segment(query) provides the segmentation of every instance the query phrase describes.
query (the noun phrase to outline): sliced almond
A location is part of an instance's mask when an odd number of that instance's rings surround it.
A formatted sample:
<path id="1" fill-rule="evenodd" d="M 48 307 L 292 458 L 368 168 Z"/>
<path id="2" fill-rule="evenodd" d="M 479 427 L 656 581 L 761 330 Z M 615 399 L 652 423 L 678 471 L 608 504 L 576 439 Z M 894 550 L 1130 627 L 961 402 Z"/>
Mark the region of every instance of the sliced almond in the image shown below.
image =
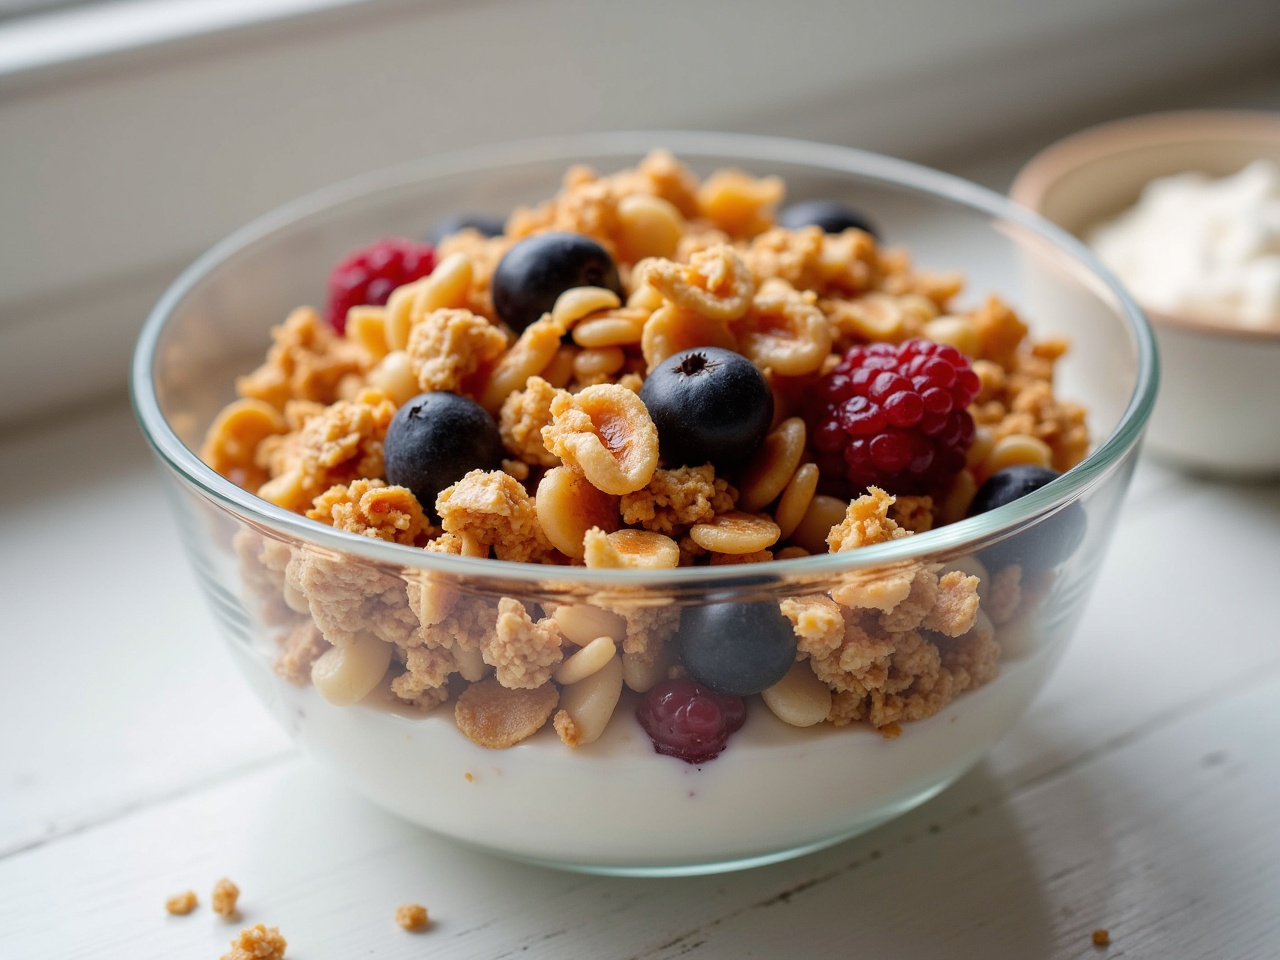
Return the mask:
<path id="1" fill-rule="evenodd" d="M 503 686 L 493 677 L 470 685 L 459 697 L 455 707 L 455 721 L 460 731 L 473 742 L 490 749 L 506 749 L 533 735 L 546 723 L 557 705 L 559 694 L 554 684 L 547 683 L 535 688 L 510 689 Z"/>
<path id="2" fill-rule="evenodd" d="M 779 540 L 780 530 L 777 524 L 767 517 L 734 511 L 719 515 L 709 522 L 696 524 L 691 527 L 689 535 L 698 545 L 714 553 L 733 554 L 751 554 L 765 549 Z"/>
<path id="3" fill-rule="evenodd" d="M 606 535 L 602 530 L 589 530 L 584 539 L 584 558 L 588 568 L 673 569 L 679 565 L 679 545 L 671 538 L 655 532 L 633 529 L 623 529 Z"/>

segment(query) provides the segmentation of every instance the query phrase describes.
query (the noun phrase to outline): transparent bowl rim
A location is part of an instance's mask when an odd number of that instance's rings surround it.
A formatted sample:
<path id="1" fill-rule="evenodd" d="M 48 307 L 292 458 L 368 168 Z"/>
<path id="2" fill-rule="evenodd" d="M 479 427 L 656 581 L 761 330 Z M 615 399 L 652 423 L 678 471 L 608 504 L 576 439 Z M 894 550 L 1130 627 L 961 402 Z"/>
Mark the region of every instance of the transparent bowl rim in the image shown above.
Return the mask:
<path id="1" fill-rule="evenodd" d="M 1100 480 L 1139 439 L 1154 405 L 1158 381 L 1158 362 L 1153 333 L 1141 309 L 1097 258 L 1079 240 L 1033 212 L 985 187 L 914 163 L 853 148 L 767 136 L 681 131 L 635 131 L 574 135 L 489 145 L 440 154 L 355 177 L 299 198 L 255 220 L 225 238 L 192 263 L 163 294 L 143 326 L 133 358 L 129 391 L 142 431 L 159 458 L 182 479 L 219 506 L 277 534 L 381 564 L 542 586 L 569 576 L 576 584 L 618 588 L 690 588 L 707 581 L 720 590 L 758 585 L 765 581 L 819 577 L 961 552 L 974 543 L 1023 524 L 1077 498 Z M 565 567 L 455 556 L 423 551 L 336 530 L 258 498 L 215 472 L 181 441 L 161 412 L 153 376 L 158 342 L 167 322 L 194 286 L 246 247 L 344 202 L 428 179 L 518 165 L 524 162 L 632 161 L 657 146 L 684 158 L 714 157 L 802 165 L 939 198 L 1026 230 L 1087 270 L 1087 274 L 1114 299 L 1137 347 L 1138 371 L 1135 387 L 1118 425 L 1080 464 L 1037 491 L 989 512 L 916 535 L 845 552 L 733 566 L 685 567 L 662 571 Z"/>

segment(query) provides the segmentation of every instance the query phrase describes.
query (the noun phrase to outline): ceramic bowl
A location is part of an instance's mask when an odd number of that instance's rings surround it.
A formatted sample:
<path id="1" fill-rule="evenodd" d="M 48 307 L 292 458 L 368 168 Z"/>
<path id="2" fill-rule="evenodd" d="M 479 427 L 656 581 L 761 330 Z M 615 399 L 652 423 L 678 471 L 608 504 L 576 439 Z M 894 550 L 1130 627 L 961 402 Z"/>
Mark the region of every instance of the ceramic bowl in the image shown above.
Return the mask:
<path id="1" fill-rule="evenodd" d="M 1172 313 L 1143 305 L 1156 333 L 1162 365 L 1162 391 L 1147 434 L 1147 448 L 1162 459 L 1197 472 L 1243 478 L 1280 476 L 1280 323 L 1268 329 L 1251 329 L 1232 323 L 1229 317 Z M 1253 160 L 1266 157 L 1280 164 L 1280 113 L 1237 111 L 1193 111 L 1149 115 L 1111 122 L 1074 134 L 1042 150 L 1023 167 L 1010 190 L 1010 197 L 1079 237 L 1133 205 L 1144 185 L 1153 179 L 1190 170 L 1222 177 L 1234 173 Z"/>

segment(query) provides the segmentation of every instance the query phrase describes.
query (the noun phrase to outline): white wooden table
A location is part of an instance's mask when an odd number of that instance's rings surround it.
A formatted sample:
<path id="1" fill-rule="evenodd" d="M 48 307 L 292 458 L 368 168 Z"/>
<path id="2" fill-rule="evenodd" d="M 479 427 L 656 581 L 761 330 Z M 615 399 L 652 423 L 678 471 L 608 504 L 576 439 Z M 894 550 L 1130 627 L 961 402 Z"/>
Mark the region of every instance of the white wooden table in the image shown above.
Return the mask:
<path id="1" fill-rule="evenodd" d="M 1280 955 L 1280 485 L 1232 485 L 1191 479 L 1148 462 L 1141 466 L 1102 575 L 1073 647 L 1025 719 L 974 772 L 932 802 L 881 829 L 808 858 L 733 875 L 659 881 L 592 878 L 508 863 L 425 833 L 371 806 L 295 750 L 241 683 L 199 596 L 131 415 L 121 403 L 0 442 L 0 594 L 0 959 L 218 958 L 236 930 L 208 910 L 209 889 L 224 874 L 241 885 L 243 921 L 280 925 L 292 958 L 708 957 L 1259 958 Z M 436 924 L 425 934 L 407 934 L 392 922 L 396 904 L 426 903 Z M 163 900 L 188 886 L 200 893 L 203 907 L 188 917 L 167 917 Z M 1096 927 L 1111 931 L 1109 949 L 1091 945 Z"/>

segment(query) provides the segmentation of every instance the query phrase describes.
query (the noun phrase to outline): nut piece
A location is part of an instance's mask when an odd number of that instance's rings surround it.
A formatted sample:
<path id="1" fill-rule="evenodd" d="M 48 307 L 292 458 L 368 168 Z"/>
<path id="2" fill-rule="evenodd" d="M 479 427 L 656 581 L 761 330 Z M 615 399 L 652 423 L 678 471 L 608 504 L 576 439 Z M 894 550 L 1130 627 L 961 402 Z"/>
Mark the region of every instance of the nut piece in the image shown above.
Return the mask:
<path id="1" fill-rule="evenodd" d="M 626 686 L 637 693 L 644 693 L 668 677 L 669 670 L 674 666 L 674 644 L 665 643 L 656 654 L 639 655 L 625 652 L 622 657 L 623 678 Z"/>
<path id="2" fill-rule="evenodd" d="M 594 528 L 587 531 L 584 540 L 584 557 L 587 568 L 673 569 L 679 565 L 680 553 L 678 543 L 665 535 L 645 530 L 623 529 L 606 535 L 602 529 Z"/>
<path id="3" fill-rule="evenodd" d="M 832 528 L 843 521 L 848 505 L 848 501 L 822 494 L 817 494 L 812 499 L 803 517 L 791 536 L 792 541 L 803 548 L 811 554 L 820 554 L 828 552 L 827 538 Z"/>
<path id="4" fill-rule="evenodd" d="M 584 557 L 583 538 L 589 529 L 598 528 L 611 533 L 620 527 L 619 498 L 602 491 L 578 472 L 564 466 L 549 469 L 538 485 L 534 500 L 539 524 L 550 543 L 567 556 L 580 560 Z"/>
<path id="5" fill-rule="evenodd" d="M 764 550 L 779 540 L 780 529 L 776 523 L 768 517 L 734 511 L 719 515 L 709 522 L 696 524 L 690 530 L 690 537 L 700 546 L 714 553 L 731 554 L 749 554 Z"/>
<path id="6" fill-rule="evenodd" d="M 553 675 L 553 680 L 562 685 L 576 684 L 600 670 L 614 658 L 617 648 L 614 640 L 607 636 L 600 636 L 589 642 L 560 665 Z"/>
<path id="7" fill-rule="evenodd" d="M 516 341 L 501 357 L 490 373 L 479 398 L 480 405 L 492 414 L 496 414 L 511 393 L 525 388 L 530 378 L 541 373 L 557 355 L 561 345 L 561 338 L 566 331 L 565 326 L 549 315 L 545 315 L 524 330 Z"/>
<path id="8" fill-rule="evenodd" d="M 188 890 L 170 897 L 165 903 L 165 908 L 170 915 L 188 915 L 198 906 L 198 900 L 194 891 Z"/>
<path id="9" fill-rule="evenodd" d="M 634 263 L 646 257 L 673 257 L 685 227 L 684 219 L 679 210 L 667 200 L 647 194 L 638 193 L 625 196 L 617 204 L 618 227 L 617 232 L 618 253 L 622 260 Z"/>
<path id="10" fill-rule="evenodd" d="M 410 932 L 419 932 L 425 930 L 429 925 L 429 915 L 426 907 L 419 904 L 405 904 L 398 907 L 395 914 L 395 921 L 403 929 Z"/>
<path id="11" fill-rule="evenodd" d="M 819 478 L 819 470 L 816 464 L 808 463 L 800 466 L 792 476 L 782 494 L 773 517 L 780 527 L 780 539 L 785 540 L 794 532 L 807 512 L 815 494 Z"/>
<path id="12" fill-rule="evenodd" d="M 578 470 L 595 486 L 606 493 L 620 495 L 637 491 L 648 484 L 658 465 L 658 434 L 647 409 L 635 393 L 617 384 L 602 384 L 586 388 L 576 395 L 558 394 L 549 406 L 554 421 L 542 430 L 543 444 L 567 465 Z"/>
<path id="13" fill-rule="evenodd" d="M 491 678 L 472 684 L 459 696 L 455 709 L 455 720 L 460 731 L 473 742 L 490 749 L 506 749 L 533 735 L 545 724 L 557 705 L 559 694 L 556 687 L 549 683 L 533 688 L 510 689 L 502 686 L 496 679 Z"/>
<path id="14" fill-rule="evenodd" d="M 761 693 L 762 698 L 771 711 L 780 719 L 793 726 L 802 727 L 813 726 L 825 720 L 830 712 L 833 692 L 814 673 L 808 662 L 796 662 L 781 680 Z"/>
<path id="15" fill-rule="evenodd" d="M 374 690 L 386 672 L 391 660 L 393 645 L 372 636 L 360 636 L 351 645 L 333 648 L 320 655 L 312 665 L 311 674 L 312 683 L 324 699 L 333 705 L 348 706 L 357 703 Z"/>
<path id="16" fill-rule="evenodd" d="M 409 342 L 411 328 L 428 314 L 436 310 L 465 308 L 473 276 L 472 262 L 466 254 L 459 252 L 445 257 L 428 276 L 401 286 L 392 291 L 387 303 L 384 316 L 385 345 L 391 350 L 405 349 Z"/>
<path id="17" fill-rule="evenodd" d="M 381 391 L 398 406 L 402 406 L 421 391 L 413 367 L 413 363 L 407 351 L 397 350 L 386 354 L 368 374 L 366 378 L 368 386 Z"/>
<path id="18" fill-rule="evenodd" d="M 806 441 L 806 427 L 802 418 L 792 417 L 785 420 L 767 436 L 756 458 L 744 473 L 739 490 L 738 506 L 744 511 L 755 512 L 771 502 L 782 492 L 800 464 Z"/>
<path id="19" fill-rule="evenodd" d="M 606 288 L 588 286 L 571 288 L 558 295 L 551 311 L 552 319 L 567 330 L 577 322 L 598 311 L 614 309 L 620 307 L 621 301 L 615 292 Z"/>
<path id="20" fill-rule="evenodd" d="M 213 888 L 211 901 L 214 912 L 226 920 L 234 920 L 237 916 L 237 903 L 240 891 L 237 885 L 229 879 L 224 877 L 218 880 Z"/>
<path id="21" fill-rule="evenodd" d="M 603 733 L 619 701 L 623 684 L 623 670 L 621 659 L 615 656 L 610 658 L 602 668 L 583 679 L 568 686 L 563 690 L 560 701 L 562 708 L 556 715 L 555 727 L 562 740 L 567 744 L 574 747 L 593 742 Z"/>
<path id="22" fill-rule="evenodd" d="M 576 645 L 584 646 L 600 637 L 608 637 L 620 644 L 626 636 L 626 620 L 614 612 L 598 607 L 586 604 L 571 604 L 557 607 L 552 616 L 565 638 Z"/>

